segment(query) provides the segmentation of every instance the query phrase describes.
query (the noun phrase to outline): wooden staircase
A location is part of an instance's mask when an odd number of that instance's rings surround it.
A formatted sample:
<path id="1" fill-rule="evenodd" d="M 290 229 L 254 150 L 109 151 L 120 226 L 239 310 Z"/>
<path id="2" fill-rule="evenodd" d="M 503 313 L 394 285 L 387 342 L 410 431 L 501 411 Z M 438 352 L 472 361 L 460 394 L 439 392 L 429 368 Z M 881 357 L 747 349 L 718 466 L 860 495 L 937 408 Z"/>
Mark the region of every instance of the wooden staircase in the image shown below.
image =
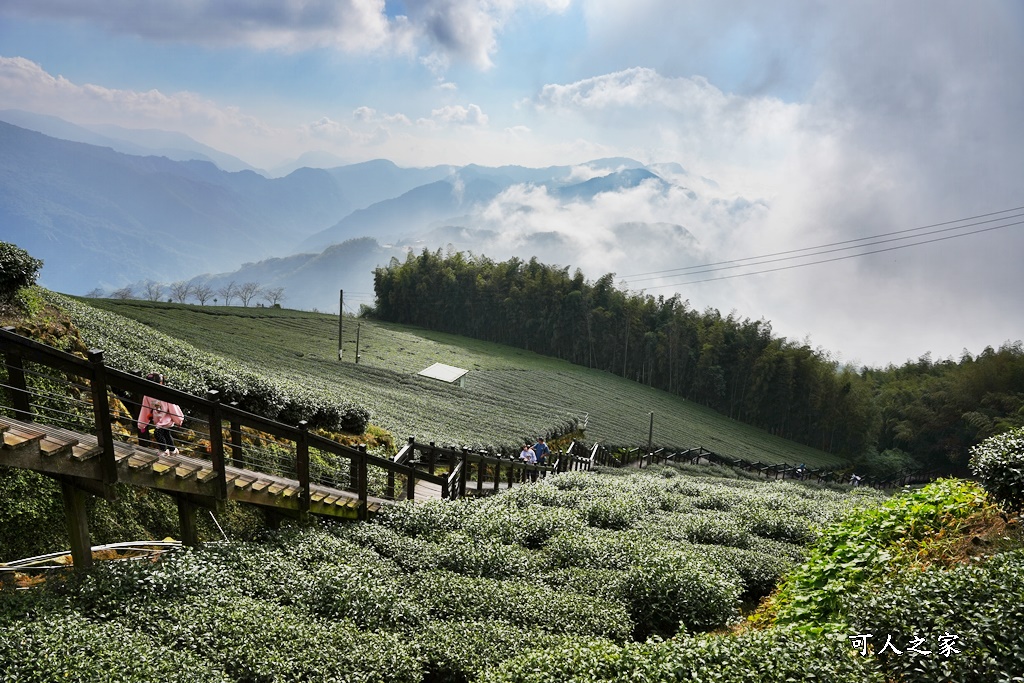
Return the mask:
<path id="1" fill-rule="evenodd" d="M 5 417 L 0 419 L 0 431 L 3 435 L 3 446 L 0 450 L 0 465 L 33 470 L 64 480 L 72 479 L 76 485 L 95 491 L 101 488 L 103 479 L 99 459 L 102 449 L 95 436 L 83 434 L 56 427 L 24 422 Z M 160 451 L 117 440 L 114 445 L 118 482 L 156 489 L 171 494 L 184 495 L 214 508 L 216 475 L 211 461 L 184 454 L 164 456 Z M 299 481 L 250 470 L 226 466 L 227 498 L 276 510 L 299 512 Z M 360 502 L 355 493 L 312 484 L 309 513 L 349 519 L 356 519 Z M 367 512 L 374 513 L 387 501 L 370 498 L 367 505 Z"/>

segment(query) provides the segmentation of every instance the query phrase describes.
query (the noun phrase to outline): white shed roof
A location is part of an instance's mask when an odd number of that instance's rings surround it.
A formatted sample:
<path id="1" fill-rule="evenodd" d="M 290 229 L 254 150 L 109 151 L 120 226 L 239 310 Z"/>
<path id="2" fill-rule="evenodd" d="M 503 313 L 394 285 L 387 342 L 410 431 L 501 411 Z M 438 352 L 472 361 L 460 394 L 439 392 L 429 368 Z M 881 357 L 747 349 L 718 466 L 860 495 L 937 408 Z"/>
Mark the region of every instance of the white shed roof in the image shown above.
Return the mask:
<path id="1" fill-rule="evenodd" d="M 417 374 L 449 383 L 454 383 L 467 374 L 468 370 L 440 363 L 435 363 Z"/>

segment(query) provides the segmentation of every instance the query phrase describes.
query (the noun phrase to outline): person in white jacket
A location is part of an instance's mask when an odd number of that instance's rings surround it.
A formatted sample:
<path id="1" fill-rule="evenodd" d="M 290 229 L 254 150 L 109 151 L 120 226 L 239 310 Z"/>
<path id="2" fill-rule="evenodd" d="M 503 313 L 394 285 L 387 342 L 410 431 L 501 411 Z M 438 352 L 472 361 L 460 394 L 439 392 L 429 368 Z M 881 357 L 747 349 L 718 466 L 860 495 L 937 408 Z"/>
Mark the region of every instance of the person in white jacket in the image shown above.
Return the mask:
<path id="1" fill-rule="evenodd" d="M 137 425 L 140 433 L 144 433 L 151 424 L 154 428 L 155 436 L 157 442 L 163 450 L 164 455 L 180 453 L 175 446 L 171 431 L 172 427 L 179 427 L 183 422 L 183 413 L 180 407 L 175 404 L 145 396 L 142 402 L 142 406 Z M 160 373 L 151 373 L 145 379 L 161 384 L 165 383 L 163 377 Z"/>

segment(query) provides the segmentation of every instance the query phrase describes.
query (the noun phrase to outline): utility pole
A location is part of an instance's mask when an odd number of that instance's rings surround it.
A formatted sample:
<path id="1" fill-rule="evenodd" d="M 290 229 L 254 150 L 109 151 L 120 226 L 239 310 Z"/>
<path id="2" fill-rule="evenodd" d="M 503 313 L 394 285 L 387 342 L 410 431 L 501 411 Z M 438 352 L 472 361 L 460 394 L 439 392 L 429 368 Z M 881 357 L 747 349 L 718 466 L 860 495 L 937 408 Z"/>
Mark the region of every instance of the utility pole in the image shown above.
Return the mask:
<path id="1" fill-rule="evenodd" d="M 359 349 L 360 351 L 360 337 L 361 323 L 357 323 L 356 344 L 355 359 L 355 363 L 358 364 L 360 356 Z"/>
<path id="2" fill-rule="evenodd" d="M 343 319 L 343 289 L 339 291 L 339 316 L 338 349 L 338 360 L 341 361 L 343 353 L 342 349 Z"/>

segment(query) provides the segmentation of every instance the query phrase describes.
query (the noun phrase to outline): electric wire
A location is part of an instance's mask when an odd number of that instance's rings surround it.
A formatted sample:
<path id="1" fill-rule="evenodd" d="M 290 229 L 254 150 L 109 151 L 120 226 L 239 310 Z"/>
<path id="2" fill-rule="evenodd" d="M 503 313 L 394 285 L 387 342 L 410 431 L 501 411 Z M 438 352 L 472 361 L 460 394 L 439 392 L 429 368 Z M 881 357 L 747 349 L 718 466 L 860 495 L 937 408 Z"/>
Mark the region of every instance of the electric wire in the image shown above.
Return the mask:
<path id="1" fill-rule="evenodd" d="M 949 235 L 910 244 L 900 245 L 864 252 L 804 263 L 795 264 L 762 270 L 687 281 L 654 286 L 646 289 L 657 289 L 722 280 L 783 271 L 803 267 L 851 259 L 863 256 L 899 250 L 931 243 L 938 242 L 1024 224 L 1024 220 L 954 235 Z M 714 271 L 707 270 L 693 273 L 697 274 Z M 750 265 L 763 265 L 771 261 L 764 262 Z"/>
<path id="2" fill-rule="evenodd" d="M 670 269 L 625 275 L 620 276 L 624 279 L 637 278 L 641 276 L 654 275 L 685 271 L 739 263 L 743 261 L 753 261 L 802 252 L 873 240 L 879 241 L 853 247 L 846 247 L 846 249 L 859 248 L 901 239 L 906 239 L 951 231 L 988 223 L 1022 217 L 1024 214 L 1020 214 L 971 223 L 966 222 L 1024 210 L 1024 206 L 1011 208 L 948 221 L 941 222 L 904 230 L 892 231 L 870 236 L 839 241 L 816 246 L 793 249 L 761 255 L 711 263 Z M 956 223 L 966 223 L 961 225 L 911 236 L 886 240 L 880 240 L 880 238 L 938 228 Z M 817 254 L 810 254 L 803 256 L 795 256 L 791 258 L 801 258 Z M 842 250 L 831 250 L 818 253 L 828 253 Z"/>

